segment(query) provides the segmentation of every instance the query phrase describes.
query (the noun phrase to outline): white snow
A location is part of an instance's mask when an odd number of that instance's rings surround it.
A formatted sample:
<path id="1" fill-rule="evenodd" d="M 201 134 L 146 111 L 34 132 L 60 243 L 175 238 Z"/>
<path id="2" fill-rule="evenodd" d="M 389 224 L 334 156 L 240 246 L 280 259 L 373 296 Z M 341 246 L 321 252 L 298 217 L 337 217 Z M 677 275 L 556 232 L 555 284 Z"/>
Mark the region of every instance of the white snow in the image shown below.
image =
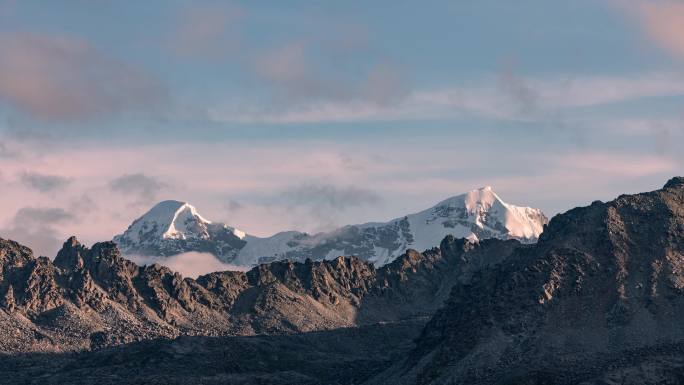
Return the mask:
<path id="1" fill-rule="evenodd" d="M 246 235 L 246 233 L 242 231 L 235 228 L 231 228 L 228 226 L 224 226 L 227 228 L 233 229 L 232 230 L 234 235 L 238 237 L 240 239 L 244 239 Z"/>
<path id="2" fill-rule="evenodd" d="M 262 238 L 250 235 L 247 235 L 242 239 L 248 242 L 245 247 L 241 249 L 234 263 L 241 265 L 253 265 L 257 263 L 259 258 L 265 256 L 274 256 L 279 255 L 292 248 L 286 245 L 301 233 L 294 231 L 287 231 L 278 233 L 270 237 Z"/>
<path id="3" fill-rule="evenodd" d="M 195 207 L 186 202 L 171 200 L 159 202 L 146 213 L 135 221 L 122 235 L 115 238 L 126 238 L 129 242 L 136 243 L 141 242 L 160 241 L 166 239 L 209 239 L 210 235 L 207 227 L 213 223 L 200 215 Z M 223 226 L 241 239 L 245 237 L 245 233 L 241 231 L 225 225 Z M 145 240 L 140 238 L 145 233 Z M 154 233 L 150 233 L 154 228 Z"/>
<path id="4" fill-rule="evenodd" d="M 247 244 L 236 253 L 235 259 L 230 263 L 247 266 L 258 264 L 260 258 L 281 259 L 289 252 L 305 251 L 328 242 L 335 246 L 335 241 L 344 230 L 354 226 L 361 231 L 368 230 L 398 228 L 402 221 L 408 222 L 408 228 L 396 231 L 397 237 L 391 244 L 399 246 L 393 249 L 374 243 L 370 245 L 372 252 L 365 257 L 377 266 L 386 264 L 410 248 L 421 251 L 435 247 L 449 234 L 474 241 L 489 237 L 504 239 L 518 239 L 523 242 L 534 242 L 542 232 L 546 218 L 540 210 L 528 207 L 521 207 L 505 203 L 489 185 L 442 201 L 429 209 L 397 218 L 387 222 L 374 222 L 344 227 L 330 232 L 311 235 L 295 231 L 287 231 L 263 238 L 253 236 L 223 224 L 213 224 L 223 226 Z M 123 236 L 133 243 L 142 241 L 138 235 L 146 233 L 157 226 L 152 238 L 162 241 L 166 239 L 211 239 L 206 226 L 212 223 L 203 218 L 191 204 L 177 201 L 165 201 L 158 204 L 130 226 Z M 344 254 L 344 250 L 334 248 L 318 258 L 330 259 Z"/>
<path id="5" fill-rule="evenodd" d="M 183 203 L 174 213 L 169 223 L 166 232 L 162 233 L 162 238 L 167 239 L 185 239 L 192 237 L 207 238 L 206 225 L 210 224 L 211 222 L 205 219 L 198 214 L 195 207 L 187 203 Z M 166 224 L 168 222 L 164 221 L 160 223 Z M 200 234 L 196 233 L 201 230 Z"/>

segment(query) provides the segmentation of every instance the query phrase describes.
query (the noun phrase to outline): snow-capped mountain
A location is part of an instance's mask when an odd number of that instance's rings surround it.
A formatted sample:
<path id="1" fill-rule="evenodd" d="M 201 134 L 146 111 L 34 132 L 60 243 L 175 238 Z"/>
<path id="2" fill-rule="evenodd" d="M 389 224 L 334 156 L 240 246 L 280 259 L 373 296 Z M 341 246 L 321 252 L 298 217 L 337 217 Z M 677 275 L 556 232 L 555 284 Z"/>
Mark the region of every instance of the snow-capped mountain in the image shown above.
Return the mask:
<path id="1" fill-rule="evenodd" d="M 298 261 L 335 258 L 340 255 L 354 255 L 380 266 L 389 262 L 409 248 L 422 250 L 434 247 L 448 234 L 475 240 L 487 238 L 516 239 L 526 243 L 535 242 L 549 219 L 538 209 L 511 205 L 504 202 L 488 186 L 447 199 L 426 210 L 387 221 L 344 226 L 336 230 L 312 235 L 296 231 L 285 231 L 265 238 L 248 235 L 232 227 L 219 223 L 213 223 L 200 216 L 194 207 L 184 202 L 172 201 L 161 202 L 136 221 L 122 234 L 114 238 L 125 254 L 166 256 L 188 251 L 203 251 L 212 253 L 225 262 L 248 266 L 283 259 L 290 259 Z"/>
<path id="2" fill-rule="evenodd" d="M 245 246 L 244 233 L 234 228 L 221 223 L 213 223 L 203 218 L 194 207 L 187 203 L 171 200 L 158 203 L 144 215 L 133 222 L 123 234 L 117 236 L 113 239 L 125 253 L 131 255 L 143 255 L 166 256 L 192 251 L 210 252 L 223 259 L 232 259 L 237 256 L 237 252 Z"/>

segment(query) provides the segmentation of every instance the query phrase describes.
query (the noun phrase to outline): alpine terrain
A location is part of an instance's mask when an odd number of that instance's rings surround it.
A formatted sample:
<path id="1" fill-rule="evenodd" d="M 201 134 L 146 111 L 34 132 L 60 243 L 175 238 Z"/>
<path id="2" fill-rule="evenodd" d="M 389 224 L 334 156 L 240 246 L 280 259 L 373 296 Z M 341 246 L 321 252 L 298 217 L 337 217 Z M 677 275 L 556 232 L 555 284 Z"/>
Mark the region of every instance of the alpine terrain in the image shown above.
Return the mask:
<path id="1" fill-rule="evenodd" d="M 680 384 L 684 382 L 684 258 L 684 178 L 676 177 L 667 182 L 662 190 L 633 195 L 623 195 L 608 203 L 597 201 L 586 207 L 576 208 L 553 218 L 534 247 L 516 249 L 505 261 L 490 269 L 481 270 L 468 282 L 457 283 L 445 304 L 425 327 L 414 350 L 371 383 L 381 384 Z"/>
<path id="2" fill-rule="evenodd" d="M 54 260 L 33 256 L 31 250 L 15 242 L 0 239 L 0 383 L 25 384 L 107 384 L 130 383 L 203 384 L 678 384 L 684 381 L 684 183 L 682 177 L 673 178 L 657 191 L 623 196 L 606 203 L 598 201 L 556 216 L 546 225 L 537 243 L 522 243 L 517 240 L 458 238 L 448 234 L 437 247 L 420 252 L 411 249 L 381 268 L 355 257 L 339 257 L 332 260 L 278 261 L 257 266 L 246 272 L 215 272 L 191 280 L 158 265 L 139 266 L 123 257 L 114 242 L 97 243 L 89 249 L 70 237 Z"/>
<path id="3" fill-rule="evenodd" d="M 167 256 L 190 251 L 211 252 L 223 261 L 239 265 L 249 266 L 285 259 L 302 262 L 309 258 L 314 260 L 331 259 L 341 255 L 356 256 L 377 266 L 385 265 L 408 249 L 424 250 L 439 245 L 440 241 L 447 235 L 474 240 L 493 238 L 502 239 L 516 239 L 524 243 L 531 243 L 536 241 L 548 220 L 541 210 L 528 207 L 520 207 L 505 203 L 489 186 L 444 200 L 426 210 L 381 223 L 369 223 L 345 226 L 336 230 L 312 235 L 295 231 L 285 231 L 266 238 L 249 235 L 231 226 L 206 220 L 188 203 L 176 201 L 165 201 L 158 204 L 141 217 L 134 221 L 124 233 L 113 238 L 125 255 L 140 255 Z"/>

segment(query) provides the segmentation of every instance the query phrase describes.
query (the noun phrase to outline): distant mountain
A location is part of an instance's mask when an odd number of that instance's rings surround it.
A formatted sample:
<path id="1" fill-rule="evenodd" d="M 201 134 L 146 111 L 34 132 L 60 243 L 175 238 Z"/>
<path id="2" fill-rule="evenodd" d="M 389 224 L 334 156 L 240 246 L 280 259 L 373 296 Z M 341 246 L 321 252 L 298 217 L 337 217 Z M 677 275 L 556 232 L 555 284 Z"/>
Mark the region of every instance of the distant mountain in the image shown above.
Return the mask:
<path id="1" fill-rule="evenodd" d="M 34 256 L 28 248 L 0 238 L 0 373 L 0 383 L 65 383 L 278 384 L 393 384 L 681 384 L 684 377 L 684 192 L 684 178 L 676 176 L 656 191 L 619 197 L 608 203 L 598 201 L 553 217 L 535 244 L 522 244 L 516 240 L 444 238 L 438 247 L 420 253 L 412 249 L 380 268 L 354 257 L 340 257 L 327 261 L 280 261 L 260 265 L 247 272 L 215 272 L 192 280 L 159 265 L 140 266 L 122 257 L 114 242 L 99 243 L 88 249 L 70 237 L 54 260 Z M 171 221 L 176 231 L 190 227 L 199 233 L 192 220 Z"/>
<path id="2" fill-rule="evenodd" d="M 158 204 L 132 224 L 125 232 L 113 238 L 125 255 L 140 255 L 165 256 L 191 251 L 211 252 L 224 261 L 239 265 L 251 266 L 261 263 L 287 259 L 303 262 L 308 258 L 315 260 L 332 259 L 341 255 L 354 255 L 379 267 L 388 263 L 408 249 L 424 250 L 437 246 L 446 235 L 475 240 L 492 238 L 501 239 L 516 239 L 524 243 L 532 243 L 536 241 L 548 220 L 541 210 L 528 207 L 520 207 L 505 203 L 490 187 L 484 187 L 443 201 L 426 210 L 381 223 L 377 222 L 345 226 L 333 231 L 311 235 L 302 232 L 292 231 L 281 232 L 266 238 L 253 236 L 221 223 L 213 223 L 205 219 L 188 203 L 176 201 L 165 201 Z"/>
<path id="3" fill-rule="evenodd" d="M 235 258 L 237 252 L 246 245 L 245 234 L 238 230 L 220 223 L 213 223 L 203 218 L 194 207 L 187 203 L 169 200 L 158 203 L 144 215 L 133 222 L 123 234 L 115 237 L 114 240 L 127 254 L 162 256 L 168 256 L 189 251 L 210 252 L 224 260 L 231 260 Z"/>

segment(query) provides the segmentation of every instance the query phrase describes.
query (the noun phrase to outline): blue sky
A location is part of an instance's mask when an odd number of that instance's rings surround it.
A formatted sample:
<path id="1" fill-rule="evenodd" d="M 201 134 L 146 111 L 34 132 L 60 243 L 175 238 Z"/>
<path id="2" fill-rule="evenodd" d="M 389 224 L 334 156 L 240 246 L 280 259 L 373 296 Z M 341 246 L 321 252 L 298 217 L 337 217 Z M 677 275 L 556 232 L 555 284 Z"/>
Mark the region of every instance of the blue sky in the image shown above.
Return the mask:
<path id="1" fill-rule="evenodd" d="M 221 220 L 258 236 L 289 228 L 315 232 L 342 224 L 386 219 L 423 209 L 442 199 L 484 185 L 491 185 L 506 202 L 539 207 L 551 215 L 597 199 L 607 200 L 621 193 L 657 189 L 670 176 L 684 172 L 684 2 L 663 0 L 491 1 L 204 2 L 166 1 L 0 1 L 0 190 L 5 198 L 0 205 L 0 236 L 13 236 L 49 254 L 58 240 L 74 233 L 89 242 L 111 238 L 156 201 L 169 198 L 191 201 L 209 219 Z"/>

